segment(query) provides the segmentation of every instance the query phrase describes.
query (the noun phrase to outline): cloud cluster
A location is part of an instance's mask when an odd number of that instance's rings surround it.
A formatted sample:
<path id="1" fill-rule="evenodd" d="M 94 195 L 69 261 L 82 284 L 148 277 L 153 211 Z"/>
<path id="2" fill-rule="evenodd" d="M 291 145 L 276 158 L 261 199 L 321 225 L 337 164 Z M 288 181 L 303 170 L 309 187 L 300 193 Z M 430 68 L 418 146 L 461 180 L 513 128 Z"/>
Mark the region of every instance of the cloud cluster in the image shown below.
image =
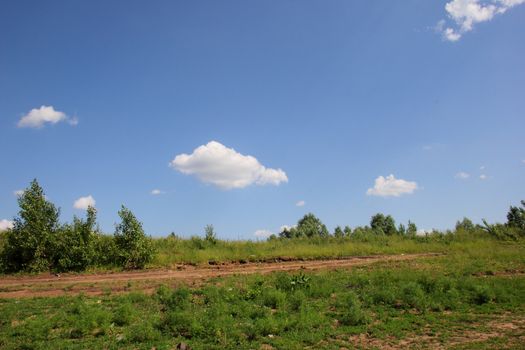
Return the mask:
<path id="1" fill-rule="evenodd" d="M 475 24 L 492 20 L 494 16 L 505 13 L 512 7 L 525 3 L 525 0 L 494 0 L 490 1 L 480 0 L 452 0 L 445 4 L 445 9 L 449 18 L 456 24 L 452 26 L 447 26 L 447 22 L 441 19 L 436 28 L 442 35 L 445 40 L 453 42 L 458 41 L 466 33 L 473 30 Z"/>
<path id="2" fill-rule="evenodd" d="M 197 176 L 202 181 L 227 190 L 237 188 L 243 188 L 253 184 L 260 185 L 278 185 L 283 182 L 289 182 L 286 173 L 280 169 L 267 168 L 259 163 L 255 157 L 248 155 L 244 155 L 215 141 L 211 141 L 205 145 L 202 145 L 195 149 L 192 154 L 182 154 L 178 155 L 170 162 L 170 166 L 184 174 Z"/>
<path id="3" fill-rule="evenodd" d="M 94 207 L 95 207 L 96 202 L 94 198 L 90 195 L 87 196 L 78 198 L 74 203 L 73 206 L 76 209 L 87 210 L 89 206 Z"/>
<path id="4" fill-rule="evenodd" d="M 394 197 L 398 197 L 404 194 L 412 194 L 418 187 L 417 182 L 408 181 L 401 179 L 396 179 L 392 174 L 386 177 L 380 176 L 375 179 L 375 183 L 373 188 L 369 188 L 366 193 L 368 195 L 386 197 L 392 196 Z"/>
<path id="5" fill-rule="evenodd" d="M 44 105 L 39 108 L 33 109 L 19 120 L 17 126 L 21 128 L 40 128 L 47 124 L 55 124 L 61 122 L 66 122 L 72 125 L 78 125 L 78 119 L 69 117 L 63 112 L 55 110 L 53 106 L 46 106 Z"/>
<path id="6" fill-rule="evenodd" d="M 152 195 L 159 195 L 164 194 L 164 192 L 158 189 L 154 189 L 149 193 Z"/>
<path id="7" fill-rule="evenodd" d="M 4 220 L 0 220 L 0 232 L 13 228 L 14 222 L 9 220 L 3 219 Z"/>
<path id="8" fill-rule="evenodd" d="M 298 207 L 302 207 L 307 203 L 303 200 L 299 200 L 301 201 L 296 202 L 296 206 Z"/>

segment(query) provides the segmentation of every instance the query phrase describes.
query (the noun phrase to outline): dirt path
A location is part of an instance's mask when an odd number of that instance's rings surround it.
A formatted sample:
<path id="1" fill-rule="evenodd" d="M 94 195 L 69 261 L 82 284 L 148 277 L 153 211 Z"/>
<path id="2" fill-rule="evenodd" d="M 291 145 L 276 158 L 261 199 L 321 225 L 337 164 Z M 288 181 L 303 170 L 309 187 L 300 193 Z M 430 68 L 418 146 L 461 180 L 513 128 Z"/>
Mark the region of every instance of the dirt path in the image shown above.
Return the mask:
<path id="1" fill-rule="evenodd" d="M 428 253 L 430 254 L 413 254 L 391 255 L 365 256 L 331 260 L 297 261 L 255 263 L 201 266 L 181 265 L 172 270 L 145 270 L 141 271 L 75 275 L 65 274 L 58 276 L 47 274 L 28 276 L 0 277 L 0 298 L 43 297 L 66 295 L 73 295 L 81 293 L 88 295 L 100 295 L 110 293 L 121 293 L 135 291 L 151 292 L 161 284 L 197 283 L 215 277 L 258 273 L 263 274 L 279 271 L 314 270 L 327 269 L 340 269 L 371 264 L 377 262 L 410 260 L 419 258 L 437 256 L 442 254 Z"/>

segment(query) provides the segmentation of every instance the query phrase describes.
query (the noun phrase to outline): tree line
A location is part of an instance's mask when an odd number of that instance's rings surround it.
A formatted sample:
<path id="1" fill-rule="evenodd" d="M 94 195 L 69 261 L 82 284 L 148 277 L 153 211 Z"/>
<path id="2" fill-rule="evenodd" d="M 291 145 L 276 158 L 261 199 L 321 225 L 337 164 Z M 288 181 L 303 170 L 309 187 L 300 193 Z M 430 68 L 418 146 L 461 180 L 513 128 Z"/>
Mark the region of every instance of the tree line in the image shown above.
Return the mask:
<path id="1" fill-rule="evenodd" d="M 338 225 L 331 234 L 321 220 L 311 213 L 308 213 L 301 218 L 294 227 L 284 227 L 278 235 L 271 235 L 268 240 L 283 239 L 322 238 L 357 239 L 384 236 L 400 236 L 408 238 L 412 238 L 416 237 L 418 233 L 418 229 L 415 223 L 409 220 L 407 226 L 401 223 L 397 227 L 394 218 L 390 215 L 386 215 L 379 213 L 372 215 L 369 226 L 359 226 L 353 229 L 349 226 L 342 227 Z M 423 234 L 437 236 L 450 235 L 487 234 L 498 239 L 506 239 L 515 240 L 521 237 L 525 237 L 525 201 L 521 200 L 521 207 L 511 206 L 507 215 L 507 222 L 503 224 L 498 223 L 494 224 L 489 224 L 483 219 L 483 225 L 475 225 L 468 217 L 456 222 L 455 231 L 449 230 L 442 232 L 435 230 Z"/>
<path id="2" fill-rule="evenodd" d="M 74 217 L 72 223 L 61 224 L 59 220 L 60 210 L 46 198 L 43 190 L 35 178 L 17 199 L 20 209 L 18 216 L 14 220 L 13 228 L 6 231 L 3 238 L 3 248 L 0 254 L 0 269 L 6 272 L 26 271 L 30 272 L 51 271 L 82 271 L 92 266 L 115 265 L 127 269 L 135 269 L 142 268 L 152 260 L 154 252 L 151 239 L 145 235 L 142 225 L 128 208 L 123 205 L 118 213 L 121 221 L 116 226 L 113 236 L 104 235 L 100 231 L 96 222 L 96 208 L 88 207 L 85 219 Z"/>

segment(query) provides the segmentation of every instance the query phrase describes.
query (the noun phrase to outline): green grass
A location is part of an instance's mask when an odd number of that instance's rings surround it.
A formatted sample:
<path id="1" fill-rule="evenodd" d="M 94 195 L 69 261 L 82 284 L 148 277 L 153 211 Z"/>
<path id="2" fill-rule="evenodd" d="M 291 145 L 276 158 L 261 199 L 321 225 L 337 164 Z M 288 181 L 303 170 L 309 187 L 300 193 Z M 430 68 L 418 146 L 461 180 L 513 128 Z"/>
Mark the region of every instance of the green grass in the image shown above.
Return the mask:
<path id="1" fill-rule="evenodd" d="M 251 241 L 219 241 L 215 244 L 209 244 L 205 240 L 196 238 L 191 239 L 163 238 L 155 239 L 154 243 L 157 253 L 149 267 L 172 267 L 177 264 L 183 263 L 202 264 L 212 261 L 216 262 L 263 261 L 281 258 L 308 259 L 320 259 L 382 254 L 401 254 L 437 252 L 445 253 L 458 251 L 485 250 L 495 244 L 495 240 L 488 237 L 470 237 L 464 238 L 450 235 L 450 237 L 440 237 L 411 239 L 397 236 L 385 236 L 371 237 L 365 241 L 332 238 L 277 240 L 255 242 Z M 517 243 L 513 242 L 509 244 L 515 245 Z"/>
<path id="2" fill-rule="evenodd" d="M 471 242 L 433 243 L 420 243 L 423 247 L 412 247 L 410 242 L 393 242 L 387 247 L 363 243 L 356 248 L 342 247 L 340 251 L 361 255 L 381 253 L 413 252 L 444 250 L 445 256 L 392 263 L 387 262 L 346 270 L 301 273 L 240 276 L 214 279 L 199 287 L 159 288 L 153 296 L 136 293 L 95 297 L 71 297 L 0 300 L 0 349 L 152 349 L 172 349 L 181 341 L 196 349 L 258 349 L 262 347 L 281 349 L 325 348 L 332 349 L 361 347 L 366 348 L 381 348 L 387 345 L 422 348 L 438 345 L 454 348 L 519 348 L 525 332 L 525 276 L 519 273 L 525 266 L 525 247 L 522 242 L 510 243 L 480 240 Z M 496 326 L 510 321 L 521 326 L 505 332 Z M 298 251 L 308 254 L 300 257 L 317 258 L 321 255 L 310 256 L 310 247 L 305 243 Z M 272 247 L 278 252 L 285 248 L 277 244 L 260 245 L 265 249 Z M 223 259 L 235 256 L 222 254 Z"/>

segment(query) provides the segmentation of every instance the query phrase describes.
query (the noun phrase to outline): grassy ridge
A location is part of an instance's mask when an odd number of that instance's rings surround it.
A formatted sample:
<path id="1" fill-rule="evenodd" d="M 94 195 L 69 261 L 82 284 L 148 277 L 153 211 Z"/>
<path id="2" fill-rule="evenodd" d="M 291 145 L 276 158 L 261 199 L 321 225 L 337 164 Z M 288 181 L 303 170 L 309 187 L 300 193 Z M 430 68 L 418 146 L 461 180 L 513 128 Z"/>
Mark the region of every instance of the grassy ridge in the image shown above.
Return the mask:
<path id="1" fill-rule="evenodd" d="M 334 238 L 275 240 L 257 242 L 249 241 L 219 241 L 212 245 L 202 239 L 196 238 L 189 239 L 167 238 L 154 239 L 154 244 L 157 254 L 149 267 L 169 267 L 181 263 L 190 263 L 199 264 L 211 262 L 263 261 L 283 257 L 298 259 L 321 259 L 382 254 L 399 254 L 439 252 L 445 253 L 476 250 L 489 251 L 491 247 L 507 243 L 487 237 L 455 236 L 449 236 L 408 238 L 399 236 L 384 236 L 370 237 L 366 240 L 355 240 L 347 238 L 340 239 Z M 509 245 L 519 245 L 520 243 L 513 242 Z"/>
<path id="2" fill-rule="evenodd" d="M 327 272 L 240 276 L 217 279 L 197 288 L 183 287 L 176 289 L 161 286 L 153 296 L 134 293 L 128 295 L 96 297 L 68 297 L 16 300 L 0 300 L 0 349 L 75 349 L 96 348 L 119 349 L 172 349 L 181 341 L 196 349 L 291 349 L 316 348 L 337 349 L 344 347 L 382 348 L 388 345 L 425 348 L 441 345 L 448 347 L 459 342 L 458 348 L 518 348 L 525 333 L 525 278 L 519 271 L 525 270 L 525 247 L 523 242 L 508 243 L 495 241 L 476 240 L 467 244 L 451 243 L 440 247 L 449 247 L 447 255 L 413 261 L 381 263 L 353 269 Z M 374 252 L 377 246 L 360 247 L 359 254 Z M 518 326 L 508 330 L 498 326 L 510 323 Z M 391 249 L 407 248 L 392 243 Z M 436 250 L 435 242 L 429 244 L 429 250 Z"/>

